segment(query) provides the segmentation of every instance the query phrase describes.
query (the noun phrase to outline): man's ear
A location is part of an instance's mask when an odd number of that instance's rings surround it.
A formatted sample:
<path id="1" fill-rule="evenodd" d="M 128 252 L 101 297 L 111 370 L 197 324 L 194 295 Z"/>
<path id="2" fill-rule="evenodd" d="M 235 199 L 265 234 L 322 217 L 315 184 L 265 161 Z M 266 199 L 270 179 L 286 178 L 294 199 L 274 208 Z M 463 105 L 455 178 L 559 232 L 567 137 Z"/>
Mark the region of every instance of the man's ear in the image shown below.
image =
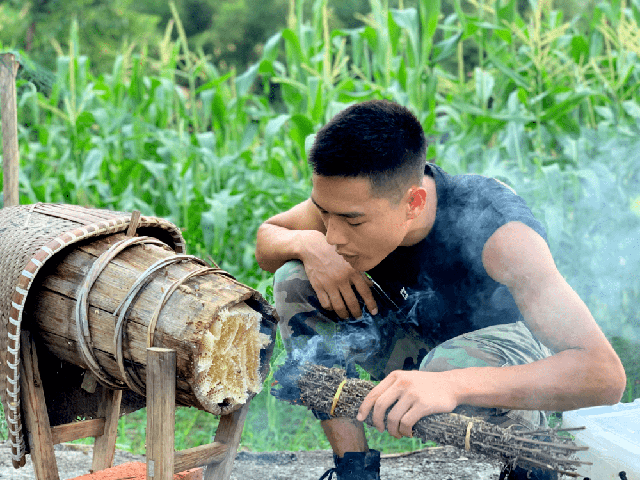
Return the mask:
<path id="1" fill-rule="evenodd" d="M 420 215 L 426 206 L 427 192 L 425 188 L 421 186 L 419 187 L 415 186 L 410 188 L 408 192 L 407 207 L 408 205 L 408 218 L 413 219 Z"/>

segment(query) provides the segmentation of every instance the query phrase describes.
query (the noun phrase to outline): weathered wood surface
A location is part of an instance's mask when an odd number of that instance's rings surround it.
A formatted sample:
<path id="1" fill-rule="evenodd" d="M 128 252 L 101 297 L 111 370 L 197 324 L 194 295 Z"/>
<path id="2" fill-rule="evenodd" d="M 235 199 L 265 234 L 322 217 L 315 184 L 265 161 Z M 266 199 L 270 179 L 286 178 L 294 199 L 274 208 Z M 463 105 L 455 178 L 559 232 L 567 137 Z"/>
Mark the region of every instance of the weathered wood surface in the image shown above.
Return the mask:
<path id="1" fill-rule="evenodd" d="M 221 418 L 215 435 L 214 442 L 228 445 L 228 449 L 224 458 L 218 463 L 211 463 L 205 471 L 204 480 L 225 480 L 229 479 L 233 468 L 233 463 L 237 454 L 237 450 L 239 445 L 244 425 L 249 409 L 250 402 L 246 402 L 240 409 Z"/>
<path id="2" fill-rule="evenodd" d="M 29 433 L 28 440 L 35 473 L 37 480 L 59 480 L 57 464 L 53 448 L 53 440 L 38 365 L 38 361 L 34 344 L 28 332 L 23 330 L 21 335 L 22 345 L 21 380 L 21 386 L 22 404 L 26 425 Z"/>
<path id="3" fill-rule="evenodd" d="M 155 332 L 154 346 L 176 350 L 177 391 L 176 396 L 177 403 L 207 410 L 194 395 L 191 388 L 194 375 L 194 360 L 198 353 L 202 334 L 212 323 L 221 309 L 231 307 L 251 297 L 252 291 L 248 288 L 220 274 L 192 278 L 173 293 L 160 313 Z M 62 360 L 86 368 L 84 360 L 78 352 L 75 316 L 75 307 L 79 288 L 97 257 L 118 241 L 125 238 L 124 234 L 116 234 L 79 245 L 61 254 L 44 266 L 29 293 L 27 311 L 35 324 L 32 328 L 50 351 Z M 94 354 L 101 367 L 113 377 L 122 380 L 115 358 L 114 332 L 116 318 L 113 313 L 128 293 L 130 288 L 146 269 L 159 259 L 175 256 L 174 252 L 155 245 L 137 245 L 124 250 L 101 273 L 88 296 L 89 311 L 88 318 Z M 146 381 L 146 362 L 147 332 L 149 321 L 165 291 L 178 279 L 201 266 L 193 261 L 170 265 L 151 277 L 147 286 L 141 290 L 129 310 L 125 327 L 124 358 L 137 364 L 142 383 Z"/>
<path id="4" fill-rule="evenodd" d="M 158 348 L 149 348 L 147 366 L 148 371 L 147 390 L 147 453 L 147 480 L 174 480 L 174 445 L 175 423 L 175 403 L 173 399 L 175 395 L 175 376 L 176 352 L 170 349 Z"/>
<path id="5" fill-rule="evenodd" d="M 54 445 L 73 441 L 81 438 L 96 437 L 103 435 L 105 427 L 105 418 L 97 418 L 78 422 L 51 427 L 52 441 Z"/>
<path id="6" fill-rule="evenodd" d="M 174 461 L 174 473 L 179 473 L 194 468 L 201 467 L 206 465 L 218 463 L 225 460 L 229 446 L 225 444 L 215 442 L 213 443 L 175 452 Z M 226 417 L 225 415 L 222 419 Z"/>
<path id="7" fill-rule="evenodd" d="M 0 108 L 2 129 L 3 163 L 4 207 L 19 205 L 19 156 L 17 122 L 16 83 L 16 76 L 19 66 L 13 54 L 2 54 L 0 58 Z"/>
<path id="8" fill-rule="evenodd" d="M 39 336 L 49 351 L 59 358 L 84 368 L 87 368 L 77 352 L 78 351 L 76 342 L 68 340 L 64 337 L 46 332 L 39 332 Z M 176 403 L 180 405 L 191 406 L 201 409 L 206 410 L 199 402 L 191 390 L 191 384 L 184 378 L 178 377 L 177 380 L 178 389 L 176 391 Z M 95 355 L 98 362 L 106 372 L 114 376 L 119 376 L 119 370 L 117 366 L 113 355 L 96 349 Z M 146 369 L 144 369 L 144 365 L 140 365 L 141 369 L 140 371 L 143 382 L 146 382 Z M 67 358 L 73 355 L 74 351 L 76 357 L 73 362 Z"/>
<path id="9" fill-rule="evenodd" d="M 98 413 L 99 417 L 104 418 L 104 425 L 103 432 L 98 435 L 90 435 L 95 437 L 92 464 L 92 471 L 98 471 L 113 467 L 117 435 L 118 421 L 120 417 L 120 408 L 122 397 L 122 390 L 103 390 L 102 401 Z"/>

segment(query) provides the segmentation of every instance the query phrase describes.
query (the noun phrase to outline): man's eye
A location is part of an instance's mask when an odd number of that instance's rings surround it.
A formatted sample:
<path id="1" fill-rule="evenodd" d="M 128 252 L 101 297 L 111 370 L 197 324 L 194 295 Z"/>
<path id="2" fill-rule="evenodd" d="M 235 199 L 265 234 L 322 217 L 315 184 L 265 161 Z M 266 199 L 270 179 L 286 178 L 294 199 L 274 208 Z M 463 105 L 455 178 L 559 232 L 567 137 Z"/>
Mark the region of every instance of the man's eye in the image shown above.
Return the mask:
<path id="1" fill-rule="evenodd" d="M 349 225 L 355 227 L 362 225 L 365 222 L 354 223 L 350 223 L 349 221 Z"/>

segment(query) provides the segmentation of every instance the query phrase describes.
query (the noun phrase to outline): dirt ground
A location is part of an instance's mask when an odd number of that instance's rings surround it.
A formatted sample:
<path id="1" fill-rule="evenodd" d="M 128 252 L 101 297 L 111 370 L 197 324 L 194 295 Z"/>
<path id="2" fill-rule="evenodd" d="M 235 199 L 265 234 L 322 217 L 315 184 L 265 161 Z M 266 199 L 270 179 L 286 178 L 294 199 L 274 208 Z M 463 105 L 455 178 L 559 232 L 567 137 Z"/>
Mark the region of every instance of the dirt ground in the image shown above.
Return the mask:
<path id="1" fill-rule="evenodd" d="M 451 447 L 436 447 L 409 454 L 383 456 L 381 464 L 381 480 L 497 480 L 499 475 L 499 465 L 483 456 L 473 454 Z M 276 452 L 262 453 L 240 452 L 234 464 L 231 480 L 318 480 L 327 469 L 333 466 L 332 455 L 330 451 L 312 451 L 310 452 Z M 91 463 L 91 447 L 82 445 L 56 445 L 56 454 L 61 480 L 67 480 L 88 473 Z M 18 470 L 12 469 L 9 446 L 0 442 L 0 479 L 12 480 L 35 479 L 32 465 L 29 457 L 26 466 Z M 117 451 L 115 465 L 133 461 L 144 461 L 144 457 L 133 455 L 127 452 Z"/>

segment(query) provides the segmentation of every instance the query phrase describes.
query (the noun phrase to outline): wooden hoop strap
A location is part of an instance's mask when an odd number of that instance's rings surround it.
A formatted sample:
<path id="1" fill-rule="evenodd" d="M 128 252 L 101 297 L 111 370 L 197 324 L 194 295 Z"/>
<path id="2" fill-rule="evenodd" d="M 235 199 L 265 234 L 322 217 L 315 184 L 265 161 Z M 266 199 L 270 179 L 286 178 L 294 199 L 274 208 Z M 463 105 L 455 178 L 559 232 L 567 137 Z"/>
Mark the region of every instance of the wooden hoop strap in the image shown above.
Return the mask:
<path id="1" fill-rule="evenodd" d="M 165 293 L 154 311 L 148 326 L 147 335 L 147 348 L 153 347 L 155 330 L 161 309 L 163 308 L 165 304 L 178 287 L 191 278 L 208 274 L 215 273 L 215 269 L 208 267 L 201 267 L 200 269 L 192 271 L 175 281 Z"/>
<path id="2" fill-rule="evenodd" d="M 95 358 L 91 349 L 92 345 L 89 327 L 88 316 L 88 297 L 90 291 L 98 277 L 115 256 L 128 247 L 140 244 L 153 244 L 166 246 L 166 244 L 155 238 L 149 237 L 134 237 L 117 242 L 106 251 L 95 261 L 85 279 L 79 290 L 75 313 L 76 327 L 78 344 L 80 348 L 80 352 L 90 370 L 101 383 L 109 388 L 116 389 L 126 389 L 126 384 L 112 377 L 104 371 Z"/>
<path id="3" fill-rule="evenodd" d="M 114 342 L 116 360 L 121 374 L 126 384 L 130 389 L 139 394 L 144 396 L 146 389 L 145 385 L 133 368 L 127 368 L 125 365 L 123 349 L 124 325 L 126 321 L 126 315 L 132 303 L 142 288 L 151 280 L 153 275 L 163 268 L 173 264 L 189 260 L 194 261 L 208 267 L 207 263 L 196 257 L 189 255 L 176 255 L 176 256 L 164 258 L 157 261 L 145 270 L 131 287 L 129 291 L 118 307 L 114 311 L 113 315 L 117 317 L 115 325 Z"/>

